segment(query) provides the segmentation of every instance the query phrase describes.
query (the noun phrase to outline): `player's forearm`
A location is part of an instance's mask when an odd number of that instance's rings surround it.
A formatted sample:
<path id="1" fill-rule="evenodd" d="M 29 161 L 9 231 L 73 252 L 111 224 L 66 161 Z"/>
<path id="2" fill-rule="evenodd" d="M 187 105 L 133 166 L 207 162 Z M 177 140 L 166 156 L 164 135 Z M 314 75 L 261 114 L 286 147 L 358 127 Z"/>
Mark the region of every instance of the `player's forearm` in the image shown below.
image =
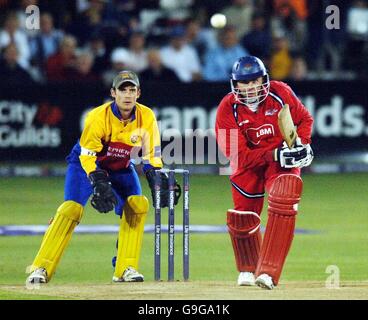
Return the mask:
<path id="1" fill-rule="evenodd" d="M 304 144 L 310 144 L 311 142 L 311 138 L 313 123 L 313 119 L 310 115 L 310 117 L 303 119 L 303 121 L 298 125 L 297 129 L 297 133 L 300 138 L 301 138 L 301 142 Z"/>
<path id="2" fill-rule="evenodd" d="M 145 140 L 143 144 L 142 151 L 143 155 L 142 156 L 143 163 L 147 168 L 150 167 L 162 168 L 163 164 L 162 165 L 161 151 L 160 140 L 155 139 L 155 143 L 152 138 L 149 140 Z"/>
<path id="3" fill-rule="evenodd" d="M 163 166 L 161 158 L 157 157 L 152 158 L 148 159 L 147 159 L 143 157 L 143 171 L 146 171 L 152 168 L 162 168 Z"/>
<path id="4" fill-rule="evenodd" d="M 250 169 L 263 166 L 270 162 L 274 162 L 273 150 L 262 148 L 263 149 L 250 150 L 244 151 L 246 152 L 241 152 L 240 151 L 238 155 L 234 155 L 229 159 L 232 161 L 238 161 L 238 167 L 241 168 L 245 168 Z"/>
<path id="5" fill-rule="evenodd" d="M 307 109 L 300 101 L 296 106 L 293 117 L 296 121 L 294 121 L 294 122 L 297 127 L 297 132 L 299 138 L 300 136 L 302 144 L 310 144 L 311 142 L 311 136 L 312 132 L 313 124 L 314 121 L 312 116 Z"/>
<path id="6" fill-rule="evenodd" d="M 81 155 L 79 157 L 81 164 L 82 168 L 83 168 L 87 175 L 92 172 L 96 170 L 97 166 L 96 164 L 97 156 Z"/>

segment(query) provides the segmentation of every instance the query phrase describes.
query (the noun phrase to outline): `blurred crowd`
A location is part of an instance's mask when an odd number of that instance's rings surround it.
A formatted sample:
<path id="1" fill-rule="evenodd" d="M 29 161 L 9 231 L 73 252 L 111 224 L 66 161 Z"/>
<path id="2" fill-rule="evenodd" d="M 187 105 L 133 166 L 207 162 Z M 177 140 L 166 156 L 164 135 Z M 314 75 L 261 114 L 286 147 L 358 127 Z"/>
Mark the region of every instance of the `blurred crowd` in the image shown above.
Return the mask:
<path id="1" fill-rule="evenodd" d="M 290 79 L 297 80 L 365 77 L 368 67 L 368 5 L 366 0 L 342 1 L 312 0 L 137 0 L 0 0 L 0 78 L 8 83 L 25 82 L 67 81 L 72 80 L 89 81 L 102 80 L 109 86 L 115 73 L 126 68 L 137 72 L 143 81 L 149 80 L 186 82 L 201 81 L 227 81 L 234 61 L 239 57 L 249 54 L 258 56 L 265 61 L 272 78 L 282 80 Z M 25 9 L 34 4 L 40 9 L 40 22 L 39 29 L 28 28 L 26 21 L 29 16 Z M 327 13 L 326 9 L 330 4 L 338 7 L 338 14 L 332 21 L 335 28 L 328 28 L 325 21 L 333 12 Z M 216 12 L 226 16 L 226 25 L 220 28 L 210 24 L 211 18 Z"/>

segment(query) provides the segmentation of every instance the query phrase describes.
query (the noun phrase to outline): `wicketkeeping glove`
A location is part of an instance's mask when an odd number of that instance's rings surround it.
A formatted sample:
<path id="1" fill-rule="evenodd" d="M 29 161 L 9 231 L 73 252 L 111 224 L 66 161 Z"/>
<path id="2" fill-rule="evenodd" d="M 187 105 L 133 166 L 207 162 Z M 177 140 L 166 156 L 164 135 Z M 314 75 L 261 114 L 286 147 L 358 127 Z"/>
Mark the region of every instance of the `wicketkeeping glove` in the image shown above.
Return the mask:
<path id="1" fill-rule="evenodd" d="M 294 148 L 288 148 L 285 143 L 279 148 L 275 149 L 274 156 L 274 160 L 279 162 L 281 167 L 286 168 L 300 168 L 305 167 L 310 165 L 313 160 L 314 156 L 313 150 L 309 144 L 305 144 L 305 145 L 301 143 L 300 138 L 297 138 Z"/>
<path id="2" fill-rule="evenodd" d="M 162 172 L 160 173 L 161 181 L 160 204 L 160 208 L 168 207 L 170 199 L 169 194 L 169 178 L 167 174 Z M 158 170 L 153 168 L 153 169 L 148 170 L 145 174 L 151 191 L 153 201 L 153 205 L 155 208 L 155 179 L 156 175 L 155 170 Z M 175 206 L 178 202 L 180 198 L 181 194 L 181 187 L 175 179 L 174 194 L 174 204 Z"/>
<path id="3" fill-rule="evenodd" d="M 101 213 L 106 213 L 114 209 L 117 203 L 117 200 L 114 194 L 112 189 L 111 182 L 109 181 L 107 172 L 103 170 L 97 170 L 90 173 L 88 177 L 90 181 L 93 188 L 93 194 L 91 200 L 91 204 L 95 209 Z"/>

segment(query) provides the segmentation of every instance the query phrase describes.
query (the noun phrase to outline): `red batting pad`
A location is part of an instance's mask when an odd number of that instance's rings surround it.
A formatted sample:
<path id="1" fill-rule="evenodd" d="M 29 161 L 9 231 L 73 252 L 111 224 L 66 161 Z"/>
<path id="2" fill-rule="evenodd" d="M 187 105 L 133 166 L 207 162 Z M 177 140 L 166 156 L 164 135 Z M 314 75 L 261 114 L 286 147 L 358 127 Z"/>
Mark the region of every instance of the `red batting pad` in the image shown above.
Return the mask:
<path id="1" fill-rule="evenodd" d="M 295 226 L 295 220 L 297 212 L 296 205 L 300 200 L 303 184 L 302 180 L 298 175 L 285 174 L 276 178 L 271 188 L 268 199 L 269 204 L 268 211 L 268 220 L 256 272 L 256 276 L 265 273 L 271 276 L 275 285 L 277 285 L 281 274 L 284 263 L 293 239 Z"/>
<path id="2" fill-rule="evenodd" d="M 269 209 L 271 208 L 275 210 L 282 215 L 296 214 L 296 212 L 294 213 L 293 205 L 299 203 L 301 196 L 303 184 L 302 179 L 298 175 L 290 174 L 284 174 L 277 177 L 274 181 L 269 193 L 268 201 L 269 205 Z"/>
<path id="3" fill-rule="evenodd" d="M 239 211 L 231 209 L 227 211 L 227 224 L 234 252 L 237 268 L 239 272 L 255 272 L 256 266 L 258 261 L 260 248 L 262 239 L 261 240 L 260 225 L 260 218 L 256 213 L 249 211 Z"/>

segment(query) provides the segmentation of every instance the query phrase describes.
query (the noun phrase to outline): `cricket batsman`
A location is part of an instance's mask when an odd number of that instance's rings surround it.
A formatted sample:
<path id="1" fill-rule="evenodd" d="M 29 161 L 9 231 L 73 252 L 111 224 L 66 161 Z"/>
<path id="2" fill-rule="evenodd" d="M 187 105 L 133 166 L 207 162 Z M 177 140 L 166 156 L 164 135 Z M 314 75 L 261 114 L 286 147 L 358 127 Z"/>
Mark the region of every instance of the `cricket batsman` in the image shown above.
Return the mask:
<path id="1" fill-rule="evenodd" d="M 114 78 L 110 92 L 113 100 L 93 109 L 88 114 L 86 118 L 83 131 L 80 138 L 66 159 L 68 164 L 66 171 L 64 201 L 59 207 L 43 238 L 40 248 L 30 268 L 27 283 L 46 283 L 50 281 L 76 227 L 82 219 L 84 207 L 92 194 L 90 203 L 99 213 L 106 213 L 114 209 L 116 214 L 120 216 L 120 229 L 118 234 L 117 249 L 113 282 L 144 282 L 144 276 L 138 272 L 138 264 L 141 250 L 145 220 L 149 207 L 147 198 L 143 195 L 137 172 L 131 159 L 134 154 L 138 155 L 138 150 L 142 151 L 143 168 L 153 195 L 154 189 L 155 170 L 162 168 L 160 136 L 155 116 L 151 109 L 137 102 L 141 93 L 139 80 L 136 74 L 130 71 L 122 71 Z M 166 174 L 161 173 L 162 188 L 160 203 L 161 207 L 167 207 L 169 202 L 168 179 Z M 177 183 L 174 202 L 177 203 L 180 196 L 180 187 Z"/>
<path id="2" fill-rule="evenodd" d="M 232 172 L 230 179 L 234 208 L 227 211 L 227 224 L 233 248 L 237 268 L 240 273 L 237 282 L 239 286 L 250 286 L 257 285 L 263 288 L 272 289 L 278 284 L 285 260 L 293 240 L 295 221 L 302 192 L 303 182 L 300 176 L 302 168 L 310 165 L 314 156 L 311 146 L 312 116 L 287 84 L 277 81 L 270 81 L 266 68 L 261 60 L 253 56 L 239 58 L 233 65 L 230 82 L 232 91 L 224 97 L 218 107 L 215 126 L 217 142 L 221 150 L 230 161 Z M 298 136 L 293 147 L 287 147 L 278 125 L 278 114 L 287 103 L 290 107 L 290 112 Z M 260 231 L 260 215 L 263 207 L 265 192 L 268 192 L 268 219 L 263 240 Z"/>

